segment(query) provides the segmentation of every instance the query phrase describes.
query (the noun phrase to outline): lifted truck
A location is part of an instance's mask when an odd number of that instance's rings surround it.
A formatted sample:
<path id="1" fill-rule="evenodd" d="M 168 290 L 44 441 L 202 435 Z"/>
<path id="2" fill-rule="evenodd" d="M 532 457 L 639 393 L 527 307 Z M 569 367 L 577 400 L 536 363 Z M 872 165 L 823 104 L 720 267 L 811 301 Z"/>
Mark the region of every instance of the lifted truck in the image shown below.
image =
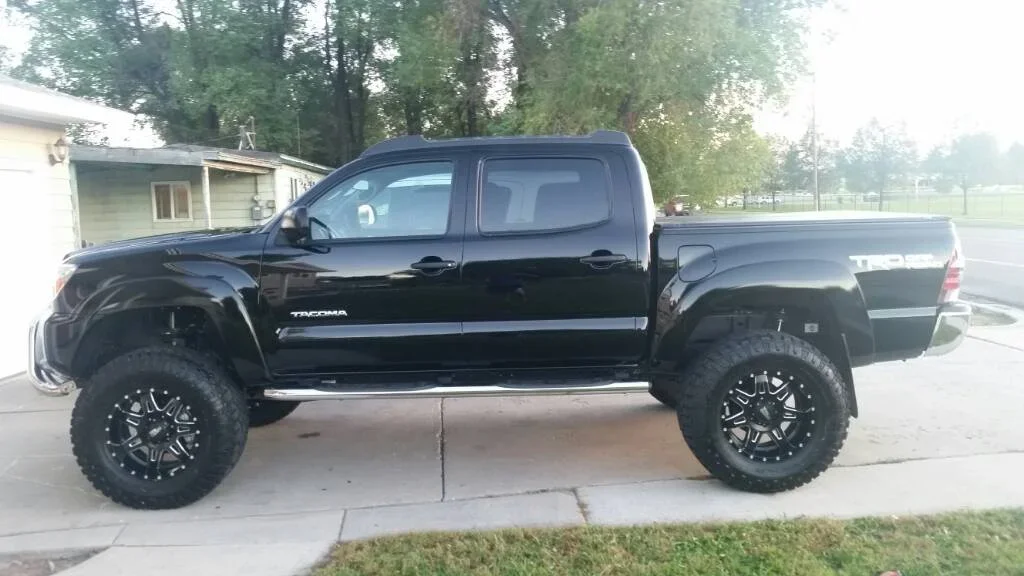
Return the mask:
<path id="1" fill-rule="evenodd" d="M 961 343 L 970 321 L 970 307 L 957 299 L 964 261 L 952 222 L 937 216 L 861 214 L 782 214 L 748 218 L 701 217 L 658 223 L 645 166 L 625 134 L 601 131 L 586 136 L 429 140 L 408 136 L 378 144 L 322 181 L 265 226 L 247 229 L 202 231 L 110 243 L 70 253 L 59 270 L 54 301 L 30 329 L 30 374 L 38 390 L 56 396 L 81 388 L 71 418 L 72 449 L 85 475 L 100 492 L 127 506 L 149 509 L 183 507 L 216 488 L 239 459 L 249 429 L 283 419 L 302 401 L 330 399 L 647 392 L 677 412 L 682 435 L 701 463 L 723 483 L 748 491 L 777 492 L 806 484 L 829 466 L 844 443 L 849 417 L 857 414 L 853 367 L 948 352 Z"/>

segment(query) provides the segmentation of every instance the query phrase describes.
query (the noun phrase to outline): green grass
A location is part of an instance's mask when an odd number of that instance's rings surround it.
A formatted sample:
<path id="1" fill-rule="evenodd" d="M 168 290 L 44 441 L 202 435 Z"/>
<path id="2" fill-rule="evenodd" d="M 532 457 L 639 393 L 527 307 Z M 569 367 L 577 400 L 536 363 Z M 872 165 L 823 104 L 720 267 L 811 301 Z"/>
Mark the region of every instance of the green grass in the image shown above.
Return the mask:
<path id="1" fill-rule="evenodd" d="M 335 549 L 327 563 L 314 572 L 318 576 L 367 575 L 474 575 L 531 576 L 544 574 L 561 576 L 624 575 L 803 575 L 840 574 L 872 576 L 888 570 L 899 570 L 905 576 L 946 574 L 987 576 L 1024 574 L 1024 509 L 894 519 L 800 520 L 698 525 L 663 525 L 619 528 L 587 527 L 560 529 L 511 530 L 493 532 L 420 534 L 341 544 Z"/>

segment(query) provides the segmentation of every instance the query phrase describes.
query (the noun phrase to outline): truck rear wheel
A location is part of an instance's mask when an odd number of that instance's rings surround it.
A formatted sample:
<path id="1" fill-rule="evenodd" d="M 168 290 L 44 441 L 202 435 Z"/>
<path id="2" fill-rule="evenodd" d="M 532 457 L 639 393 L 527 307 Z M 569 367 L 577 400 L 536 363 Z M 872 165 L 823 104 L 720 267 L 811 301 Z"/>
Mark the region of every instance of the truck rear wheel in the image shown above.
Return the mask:
<path id="1" fill-rule="evenodd" d="M 837 368 L 822 352 L 809 343 L 786 333 L 765 331 L 755 331 L 732 336 L 719 343 L 688 368 L 683 380 L 678 411 L 679 424 L 686 441 L 698 459 L 714 477 L 740 490 L 765 493 L 789 490 L 809 482 L 829 467 L 844 443 L 847 431 L 849 412 L 844 383 Z"/>
<path id="2" fill-rule="evenodd" d="M 74 406 L 71 422 L 71 436 L 73 452 L 83 472 L 96 489 L 114 501 L 133 508 L 154 509 L 178 508 L 197 501 L 213 490 L 236 464 L 244 449 L 248 422 L 246 401 L 241 391 L 216 365 L 197 353 L 180 348 L 154 347 L 135 350 L 119 356 L 102 367 L 88 380 Z"/>
<path id="3" fill-rule="evenodd" d="M 288 401 L 273 401 L 254 399 L 248 400 L 249 416 L 249 424 L 250 428 L 261 427 L 273 424 L 283 419 L 289 415 L 299 406 L 300 402 Z"/>

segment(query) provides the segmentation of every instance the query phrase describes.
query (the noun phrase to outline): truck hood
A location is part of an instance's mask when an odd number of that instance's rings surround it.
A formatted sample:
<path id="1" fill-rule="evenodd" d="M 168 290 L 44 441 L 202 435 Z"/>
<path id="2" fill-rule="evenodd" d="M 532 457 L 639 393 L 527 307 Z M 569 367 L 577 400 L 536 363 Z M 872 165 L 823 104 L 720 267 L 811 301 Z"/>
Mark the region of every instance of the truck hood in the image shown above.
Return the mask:
<path id="1" fill-rule="evenodd" d="M 165 248 L 170 245 L 206 240 L 227 238 L 251 233 L 259 227 L 247 227 L 225 228 L 172 233 L 115 241 L 79 249 L 71 252 L 65 256 L 65 260 L 86 257 L 112 254 L 123 252 L 136 252 L 150 248 Z"/>

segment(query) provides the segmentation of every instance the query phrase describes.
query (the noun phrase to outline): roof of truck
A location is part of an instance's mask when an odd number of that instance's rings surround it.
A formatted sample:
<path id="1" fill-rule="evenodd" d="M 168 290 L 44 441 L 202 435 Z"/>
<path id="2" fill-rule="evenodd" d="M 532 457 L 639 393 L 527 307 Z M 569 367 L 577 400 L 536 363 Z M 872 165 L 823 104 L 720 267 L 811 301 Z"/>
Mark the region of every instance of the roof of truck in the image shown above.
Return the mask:
<path id="1" fill-rule="evenodd" d="M 518 136 L 464 137 L 466 138 L 428 139 L 421 135 L 403 136 L 383 141 L 371 146 L 361 154 L 361 158 L 382 153 L 444 147 L 464 147 L 518 145 L 581 144 L 594 144 L 632 146 L 627 133 L 607 130 L 598 130 L 585 135 Z"/>

